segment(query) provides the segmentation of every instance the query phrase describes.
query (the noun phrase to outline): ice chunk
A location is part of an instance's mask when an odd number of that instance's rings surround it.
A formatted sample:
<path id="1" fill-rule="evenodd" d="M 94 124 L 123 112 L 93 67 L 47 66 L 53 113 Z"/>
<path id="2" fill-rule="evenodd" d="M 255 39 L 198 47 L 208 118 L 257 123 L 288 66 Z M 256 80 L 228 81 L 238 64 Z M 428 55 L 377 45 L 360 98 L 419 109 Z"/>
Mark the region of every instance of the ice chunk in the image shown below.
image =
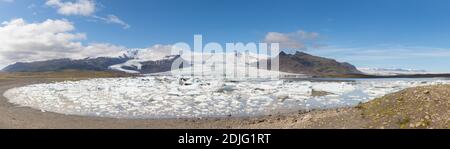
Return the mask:
<path id="1" fill-rule="evenodd" d="M 313 83 L 312 89 L 314 90 L 321 91 L 329 92 L 335 94 L 340 94 L 350 92 L 354 90 L 355 90 L 355 86 L 349 83 L 345 82 L 322 82 L 318 83 Z"/>

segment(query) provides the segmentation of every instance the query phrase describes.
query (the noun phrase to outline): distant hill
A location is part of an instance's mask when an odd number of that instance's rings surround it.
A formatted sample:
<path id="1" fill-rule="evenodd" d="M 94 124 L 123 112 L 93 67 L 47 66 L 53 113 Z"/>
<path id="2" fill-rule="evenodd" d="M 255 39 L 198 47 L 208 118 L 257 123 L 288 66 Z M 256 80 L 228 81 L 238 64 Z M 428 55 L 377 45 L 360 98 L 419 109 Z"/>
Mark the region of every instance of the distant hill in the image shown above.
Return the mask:
<path id="1" fill-rule="evenodd" d="M 126 57 L 112 58 L 104 57 L 100 57 L 98 58 L 89 58 L 77 60 L 67 59 L 59 59 L 43 61 L 39 61 L 26 63 L 20 62 L 10 65 L 4 68 L 3 71 L 8 72 L 39 72 L 51 71 L 74 70 L 79 70 L 100 71 L 104 71 L 109 70 L 109 66 L 118 64 L 123 63 L 131 59 Z"/>
<path id="2" fill-rule="evenodd" d="M 297 52 L 294 54 L 289 54 L 282 52 L 274 59 L 279 59 L 279 65 L 280 63 L 279 69 L 283 72 L 304 74 L 316 76 L 331 75 L 337 75 L 358 74 L 362 73 L 354 66 L 348 63 L 344 62 L 339 62 L 333 59 L 331 59 L 315 56 L 302 52 Z M 269 68 L 270 66 L 270 60 L 269 62 Z"/>

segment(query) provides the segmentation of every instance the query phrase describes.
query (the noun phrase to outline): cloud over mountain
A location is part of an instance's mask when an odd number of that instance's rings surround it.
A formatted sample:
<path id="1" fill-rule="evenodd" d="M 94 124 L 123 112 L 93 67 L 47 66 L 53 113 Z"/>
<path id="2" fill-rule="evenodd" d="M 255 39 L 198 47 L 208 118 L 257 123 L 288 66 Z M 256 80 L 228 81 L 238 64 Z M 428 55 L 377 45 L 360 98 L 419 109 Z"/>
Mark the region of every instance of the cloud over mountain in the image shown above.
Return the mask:
<path id="1" fill-rule="evenodd" d="M 307 32 L 302 30 L 298 30 L 300 31 L 286 33 L 276 32 L 268 32 L 264 38 L 264 42 L 269 43 L 280 43 L 280 47 L 281 49 L 298 50 L 303 50 L 307 49 L 308 46 L 315 46 L 314 44 L 310 45 L 311 43 L 309 42 L 317 40 L 320 36 L 320 34 L 316 32 Z"/>

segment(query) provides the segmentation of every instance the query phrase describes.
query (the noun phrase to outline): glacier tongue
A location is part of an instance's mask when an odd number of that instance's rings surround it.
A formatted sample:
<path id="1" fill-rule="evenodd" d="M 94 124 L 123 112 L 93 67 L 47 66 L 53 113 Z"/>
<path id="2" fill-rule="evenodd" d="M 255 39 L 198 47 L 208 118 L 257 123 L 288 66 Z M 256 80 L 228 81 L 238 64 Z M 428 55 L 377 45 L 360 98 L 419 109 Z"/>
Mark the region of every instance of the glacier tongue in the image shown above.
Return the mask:
<path id="1" fill-rule="evenodd" d="M 240 116 L 261 115 L 285 111 L 320 108 L 329 108 L 345 106 L 351 106 L 409 87 L 425 85 L 450 83 L 446 80 L 359 80 L 351 82 L 325 82 L 281 80 L 235 81 L 229 81 L 221 79 L 191 77 L 159 76 L 146 76 L 148 77 L 94 79 L 79 81 L 69 81 L 46 84 L 37 84 L 11 89 L 4 93 L 11 103 L 47 111 L 65 114 L 119 118 L 184 118 Z M 322 96 L 311 96 L 313 90 L 328 92 L 329 94 Z"/>

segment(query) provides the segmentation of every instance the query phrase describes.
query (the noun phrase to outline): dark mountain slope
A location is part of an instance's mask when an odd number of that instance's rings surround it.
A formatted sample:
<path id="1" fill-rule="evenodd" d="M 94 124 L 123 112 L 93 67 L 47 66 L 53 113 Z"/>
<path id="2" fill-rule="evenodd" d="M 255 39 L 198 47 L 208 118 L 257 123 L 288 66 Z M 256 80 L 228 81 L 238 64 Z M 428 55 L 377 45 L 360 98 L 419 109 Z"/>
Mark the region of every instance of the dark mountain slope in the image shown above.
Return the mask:
<path id="1" fill-rule="evenodd" d="M 335 60 L 321 57 L 315 56 L 301 52 L 297 52 L 294 54 L 286 54 L 285 52 L 281 52 L 275 59 L 279 59 L 280 67 L 280 71 L 285 72 L 294 73 L 298 73 L 317 76 L 332 75 L 339 75 L 358 74 L 362 73 L 354 66 L 348 63 L 344 62 L 342 63 Z M 270 67 L 270 60 L 269 65 Z"/>
<path id="2" fill-rule="evenodd" d="M 77 60 L 67 59 L 59 59 L 43 61 L 38 61 L 34 62 L 26 63 L 19 62 L 8 66 L 3 69 L 3 71 L 10 72 L 40 72 L 51 71 L 74 70 L 82 70 L 99 71 L 103 71 L 108 70 L 108 67 L 112 65 L 123 63 L 129 60 L 129 58 L 114 58 L 100 57 L 98 58 L 89 58 Z"/>

